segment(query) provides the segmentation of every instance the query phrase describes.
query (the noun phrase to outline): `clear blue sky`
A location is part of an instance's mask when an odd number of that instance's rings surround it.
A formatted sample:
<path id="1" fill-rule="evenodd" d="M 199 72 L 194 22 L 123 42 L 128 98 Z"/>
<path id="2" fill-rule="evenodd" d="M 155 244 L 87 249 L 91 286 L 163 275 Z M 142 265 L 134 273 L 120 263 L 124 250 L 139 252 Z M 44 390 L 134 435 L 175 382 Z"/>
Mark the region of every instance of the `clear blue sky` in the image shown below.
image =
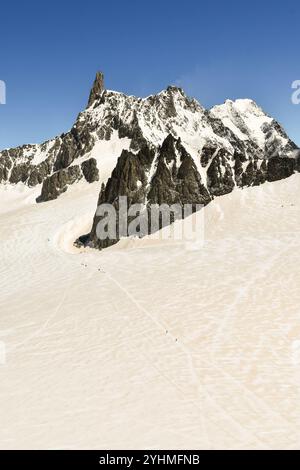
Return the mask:
<path id="1" fill-rule="evenodd" d="M 1 2 L 0 54 L 0 79 L 7 83 L 7 105 L 0 105 L 0 148 L 31 142 L 40 142 L 68 130 L 79 112 L 85 105 L 96 70 L 104 71 L 107 88 L 142 96 L 157 92 L 171 84 L 181 84 L 188 94 L 195 96 L 206 108 L 233 98 L 251 97 L 282 123 L 292 138 L 300 145 L 300 107 L 291 103 L 291 82 L 300 80 L 299 39 L 300 15 L 299 1 L 287 0 L 280 2 L 266 0 L 246 2 L 241 1 L 157 0 L 98 1 L 94 0 L 41 2 L 29 1 Z"/>

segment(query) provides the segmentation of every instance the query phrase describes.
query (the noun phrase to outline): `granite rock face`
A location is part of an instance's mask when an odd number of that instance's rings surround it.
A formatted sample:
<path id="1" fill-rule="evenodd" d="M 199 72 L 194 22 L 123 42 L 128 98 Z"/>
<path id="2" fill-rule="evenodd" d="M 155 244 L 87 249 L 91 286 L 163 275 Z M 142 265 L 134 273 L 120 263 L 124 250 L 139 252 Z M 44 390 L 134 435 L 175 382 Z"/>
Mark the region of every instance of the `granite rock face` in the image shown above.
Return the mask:
<path id="1" fill-rule="evenodd" d="M 60 170 L 54 173 L 50 176 L 45 179 L 43 185 L 41 195 L 37 198 L 37 202 L 44 202 L 55 199 L 61 194 L 66 191 L 68 186 L 80 180 L 82 177 L 81 169 L 78 165 L 74 165 L 69 167 L 70 168 Z"/>
<path id="2" fill-rule="evenodd" d="M 96 159 L 92 158 L 89 159 L 84 161 L 81 165 L 81 169 L 83 174 L 85 178 L 88 183 L 92 183 L 98 181 L 99 181 L 99 171 L 97 167 L 97 163 Z"/>
<path id="3" fill-rule="evenodd" d="M 267 180 L 271 182 L 286 178 L 292 175 L 295 171 L 297 162 L 296 159 L 292 159 L 285 157 L 274 156 L 268 160 L 267 171 Z"/>
<path id="4" fill-rule="evenodd" d="M 235 185 L 233 169 L 231 163 L 232 158 L 230 154 L 223 149 L 219 150 L 216 150 L 217 154 L 213 158 L 207 170 L 207 186 L 209 191 L 211 195 L 216 196 L 220 196 L 228 193 L 232 191 Z"/>
<path id="5" fill-rule="evenodd" d="M 104 90 L 104 77 L 103 73 L 99 72 L 97 72 L 93 86 L 91 90 L 88 102 L 88 107 L 92 106 L 93 105 L 95 101 L 101 97 L 102 93 Z"/>

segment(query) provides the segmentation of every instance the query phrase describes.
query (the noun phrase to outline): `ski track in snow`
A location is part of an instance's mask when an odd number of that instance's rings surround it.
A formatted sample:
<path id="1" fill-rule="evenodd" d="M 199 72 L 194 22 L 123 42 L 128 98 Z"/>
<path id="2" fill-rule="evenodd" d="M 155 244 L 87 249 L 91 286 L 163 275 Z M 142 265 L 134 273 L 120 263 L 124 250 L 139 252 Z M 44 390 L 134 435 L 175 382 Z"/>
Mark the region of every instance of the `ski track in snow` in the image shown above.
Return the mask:
<path id="1" fill-rule="evenodd" d="M 98 184 L 72 187 L 57 200 L 38 205 L 32 203 L 39 189 L 19 191 L 0 189 L 1 278 L 0 317 L 0 339 L 6 347 L 6 363 L 0 366 L 0 448 L 141 448 L 254 449 L 299 448 L 300 440 L 299 400 L 300 396 L 299 365 L 293 346 L 300 340 L 299 244 L 300 220 L 299 174 L 287 180 L 242 190 L 217 199 L 204 209 L 205 245 L 199 250 L 188 250 L 185 243 L 160 242 L 148 240 L 123 240 L 117 245 L 101 252 L 75 249 L 71 243 L 77 236 L 88 231 L 99 189 Z"/>

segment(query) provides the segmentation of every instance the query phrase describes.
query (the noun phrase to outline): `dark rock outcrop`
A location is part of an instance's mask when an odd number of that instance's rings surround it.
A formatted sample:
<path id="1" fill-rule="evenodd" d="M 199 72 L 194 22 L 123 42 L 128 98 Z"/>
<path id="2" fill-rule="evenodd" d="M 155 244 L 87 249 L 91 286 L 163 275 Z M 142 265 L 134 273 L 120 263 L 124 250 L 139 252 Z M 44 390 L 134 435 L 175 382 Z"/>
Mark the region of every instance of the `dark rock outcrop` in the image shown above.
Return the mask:
<path id="1" fill-rule="evenodd" d="M 66 169 L 60 170 L 44 180 L 41 194 L 36 200 L 38 203 L 56 199 L 59 195 L 67 190 L 67 186 L 74 183 L 82 178 L 82 174 L 79 166 L 77 164 Z"/>
<path id="2" fill-rule="evenodd" d="M 92 158 L 90 158 L 82 163 L 81 166 L 82 172 L 87 182 L 92 183 L 96 181 L 99 181 L 99 171 L 97 167 L 97 163 L 96 159 Z"/>
<path id="3" fill-rule="evenodd" d="M 48 157 L 46 160 L 35 166 L 33 166 L 28 179 L 28 185 L 32 187 L 42 183 L 47 177 L 47 176 L 51 174 L 53 167 L 52 158 Z"/>
<path id="4" fill-rule="evenodd" d="M 182 204 L 206 204 L 212 199 L 204 185 L 202 184 L 201 177 L 192 158 L 185 149 L 181 142 L 180 138 L 176 139 L 170 134 L 164 141 L 158 154 L 156 170 L 152 178 L 148 194 L 148 201 L 152 204 L 161 204 L 165 203 L 169 205 L 178 203 Z"/>
<path id="5" fill-rule="evenodd" d="M 230 165 L 231 155 L 222 148 L 213 159 L 210 165 L 207 170 L 207 185 L 209 193 L 214 196 L 218 196 L 226 194 L 232 191 L 235 185 L 234 178 L 233 170 L 231 164 Z"/>
<path id="6" fill-rule="evenodd" d="M 269 159 L 267 166 L 267 180 L 271 182 L 286 178 L 290 176 L 295 172 L 296 166 L 296 160 L 291 158 L 283 157 L 276 156 Z"/>
<path id="7" fill-rule="evenodd" d="M 243 172 L 240 186 L 244 187 L 245 186 L 256 186 L 261 184 L 265 182 L 267 178 L 267 168 L 266 161 L 264 160 L 253 159 L 251 158 L 248 163 L 244 172 Z"/>

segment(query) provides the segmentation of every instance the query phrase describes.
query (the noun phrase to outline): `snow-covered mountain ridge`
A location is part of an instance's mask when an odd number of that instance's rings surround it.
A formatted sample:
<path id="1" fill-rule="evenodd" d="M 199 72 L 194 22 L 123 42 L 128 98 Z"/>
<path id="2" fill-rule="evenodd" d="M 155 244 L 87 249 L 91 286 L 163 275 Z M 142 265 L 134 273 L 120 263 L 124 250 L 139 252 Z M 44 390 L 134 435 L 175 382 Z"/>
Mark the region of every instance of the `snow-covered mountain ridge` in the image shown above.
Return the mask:
<path id="1" fill-rule="evenodd" d="M 220 171 L 225 173 L 228 166 L 234 174 L 234 166 L 238 166 L 238 180 L 244 175 L 245 184 L 253 184 L 249 179 L 249 173 L 253 172 L 252 167 L 259 169 L 264 160 L 273 157 L 285 157 L 292 158 L 296 155 L 297 147 L 288 137 L 280 125 L 265 113 L 251 100 L 226 101 L 225 104 L 206 110 L 194 99 L 188 98 L 181 88 L 171 86 L 156 95 L 152 95 L 146 98 L 139 98 L 104 89 L 103 75 L 98 73 L 91 91 L 88 106 L 78 117 L 74 125 L 70 131 L 42 144 L 26 145 L 0 152 L 0 183 L 13 184 L 21 182 L 29 186 L 41 185 L 41 194 L 37 201 L 44 201 L 54 199 L 70 185 L 83 178 L 90 182 L 97 181 L 106 182 L 123 150 L 136 154 L 146 146 L 156 152 L 170 133 L 176 139 L 180 138 L 181 144 L 190 155 L 202 179 L 203 184 L 207 184 L 207 172 L 211 165 L 215 166 L 214 159 L 217 153 L 221 151 Z"/>

